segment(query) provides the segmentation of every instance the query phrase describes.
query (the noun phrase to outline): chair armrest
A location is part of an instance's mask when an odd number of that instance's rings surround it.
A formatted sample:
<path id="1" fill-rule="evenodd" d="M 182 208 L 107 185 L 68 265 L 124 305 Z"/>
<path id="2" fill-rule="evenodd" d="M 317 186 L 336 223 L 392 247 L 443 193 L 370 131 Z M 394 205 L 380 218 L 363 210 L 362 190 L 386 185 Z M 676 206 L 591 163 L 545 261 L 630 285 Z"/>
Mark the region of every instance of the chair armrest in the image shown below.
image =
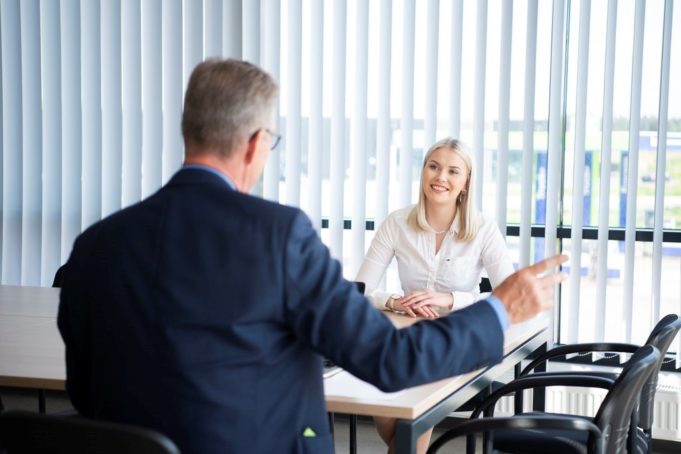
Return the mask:
<path id="1" fill-rule="evenodd" d="M 525 416 L 494 418 L 483 418 L 466 421 L 449 430 L 436 439 L 428 449 L 427 454 L 434 454 L 447 442 L 462 435 L 504 429 L 518 430 L 522 429 L 549 430 L 563 430 L 586 431 L 590 432 L 590 440 L 594 440 L 596 452 L 602 452 L 602 432 L 593 422 L 577 417 L 556 415 L 549 417 L 537 417 Z"/>
<path id="2" fill-rule="evenodd" d="M 525 376 L 536 367 L 552 358 L 569 354 L 592 352 L 607 352 L 630 353 L 635 353 L 640 346 L 622 343 L 584 343 L 580 344 L 574 344 L 555 347 L 539 356 L 523 369 L 519 376 Z"/>
<path id="3" fill-rule="evenodd" d="M 592 377 L 595 377 L 599 379 L 598 384 L 594 385 L 590 382 L 582 385 L 577 384 L 569 385 L 570 386 L 597 387 L 605 389 L 609 389 L 610 387 L 605 388 L 604 381 L 602 385 L 599 380 L 607 380 L 612 385 L 616 380 L 618 375 L 610 372 L 586 371 L 558 371 L 556 372 L 540 372 L 532 374 L 532 377 L 535 377 L 543 379 L 554 378 L 565 376 L 570 376 L 572 380 L 579 380 L 580 377 L 586 380 Z M 521 379 L 526 377 L 520 377 Z"/>
<path id="4" fill-rule="evenodd" d="M 496 390 L 477 406 L 471 415 L 471 419 L 477 418 L 483 411 L 488 416 L 492 416 L 493 412 L 494 406 L 499 399 L 505 395 L 519 391 L 540 387 L 559 386 L 596 387 L 598 388 L 609 389 L 615 381 L 610 378 L 596 376 L 564 373 L 538 373 L 527 376 L 518 378 Z"/>

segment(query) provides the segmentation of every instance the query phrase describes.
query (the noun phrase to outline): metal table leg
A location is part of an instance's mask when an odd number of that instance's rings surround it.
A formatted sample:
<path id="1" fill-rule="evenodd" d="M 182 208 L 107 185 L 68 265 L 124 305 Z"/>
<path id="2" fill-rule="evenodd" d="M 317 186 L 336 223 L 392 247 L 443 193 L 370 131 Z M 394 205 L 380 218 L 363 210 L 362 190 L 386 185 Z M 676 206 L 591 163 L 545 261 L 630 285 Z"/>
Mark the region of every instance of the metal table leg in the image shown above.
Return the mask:
<path id="1" fill-rule="evenodd" d="M 350 415 L 349 434 L 350 454 L 356 454 L 357 450 L 356 430 L 357 428 L 357 415 Z"/>
<path id="2" fill-rule="evenodd" d="M 39 412 L 40 414 L 44 414 L 46 410 L 46 405 L 45 390 L 40 389 L 39 391 L 38 389 L 38 400 Z"/>

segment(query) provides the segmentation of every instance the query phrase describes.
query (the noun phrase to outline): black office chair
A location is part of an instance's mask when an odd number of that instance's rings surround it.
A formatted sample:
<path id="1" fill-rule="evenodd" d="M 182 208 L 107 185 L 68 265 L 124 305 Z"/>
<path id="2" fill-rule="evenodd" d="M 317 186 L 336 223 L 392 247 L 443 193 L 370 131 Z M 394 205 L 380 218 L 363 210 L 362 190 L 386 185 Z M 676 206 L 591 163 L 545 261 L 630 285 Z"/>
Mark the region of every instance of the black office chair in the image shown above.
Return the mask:
<path id="1" fill-rule="evenodd" d="M 78 417 L 57 417 L 15 410 L 0 413 L 0 446 L 5 448 L 4 454 L 121 454 L 180 454 L 179 448 L 168 438 L 157 432 L 143 428 L 120 424 L 89 420 Z"/>
<path id="2" fill-rule="evenodd" d="M 435 454 L 449 441 L 457 437 L 481 432 L 485 434 L 484 452 L 527 453 L 545 454 L 580 453 L 618 454 L 625 452 L 631 415 L 635 410 L 639 396 L 649 377 L 655 370 L 661 358 L 660 352 L 653 346 L 646 345 L 637 350 L 614 383 L 608 378 L 592 376 L 586 377 L 565 374 L 557 377 L 547 377 L 535 374 L 519 378 L 493 393 L 474 413 L 473 418 L 484 412 L 484 418 L 467 421 L 441 435 L 428 449 L 428 454 Z M 548 386 L 584 386 L 605 388 L 609 389 L 594 419 L 576 416 L 542 414 L 521 414 L 504 418 L 493 418 L 494 406 L 503 395 L 529 389 Z M 468 440 L 467 453 L 475 453 L 475 443 Z"/>
<path id="3" fill-rule="evenodd" d="M 642 389 L 638 411 L 633 415 L 628 449 L 629 453 L 652 453 L 652 431 L 654 412 L 654 400 L 660 369 L 666 353 L 673 340 L 681 329 L 681 317 L 676 314 L 669 314 L 661 319 L 652 330 L 645 344 L 656 347 L 661 353 L 659 364 Z M 614 343 L 584 343 L 556 347 L 541 355 L 524 368 L 519 377 L 526 376 L 539 366 L 545 364 L 548 360 L 570 354 L 577 354 L 593 352 L 604 352 L 633 353 L 640 347 L 632 344 Z M 595 376 L 608 378 L 614 382 L 617 377 L 617 373 L 587 371 L 589 372 L 562 372 L 541 374 L 545 376 L 556 376 L 562 374 L 585 376 Z M 517 402 L 522 406 L 522 399 L 519 395 Z M 515 411 L 521 411 L 517 407 Z"/>
<path id="4" fill-rule="evenodd" d="M 52 287 L 57 288 L 61 288 L 63 283 L 64 276 L 65 264 L 59 267 L 55 274 L 53 281 Z"/>
<path id="5" fill-rule="evenodd" d="M 479 289 L 480 293 L 487 293 L 492 292 L 493 288 L 492 288 L 490 280 L 486 277 L 482 277 L 480 282 L 479 285 Z"/>

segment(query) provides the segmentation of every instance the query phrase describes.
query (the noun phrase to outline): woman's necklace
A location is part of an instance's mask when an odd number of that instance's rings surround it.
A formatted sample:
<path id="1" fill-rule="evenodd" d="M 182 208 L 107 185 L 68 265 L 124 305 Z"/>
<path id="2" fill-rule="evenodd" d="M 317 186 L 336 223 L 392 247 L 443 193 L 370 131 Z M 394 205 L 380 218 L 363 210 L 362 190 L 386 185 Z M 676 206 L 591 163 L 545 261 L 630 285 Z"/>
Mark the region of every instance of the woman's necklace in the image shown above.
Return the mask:
<path id="1" fill-rule="evenodd" d="M 444 230 L 438 231 L 434 229 L 433 228 L 430 224 L 428 224 L 434 233 L 437 235 L 445 233 L 451 228 L 451 224 L 450 222 L 450 226 Z"/>

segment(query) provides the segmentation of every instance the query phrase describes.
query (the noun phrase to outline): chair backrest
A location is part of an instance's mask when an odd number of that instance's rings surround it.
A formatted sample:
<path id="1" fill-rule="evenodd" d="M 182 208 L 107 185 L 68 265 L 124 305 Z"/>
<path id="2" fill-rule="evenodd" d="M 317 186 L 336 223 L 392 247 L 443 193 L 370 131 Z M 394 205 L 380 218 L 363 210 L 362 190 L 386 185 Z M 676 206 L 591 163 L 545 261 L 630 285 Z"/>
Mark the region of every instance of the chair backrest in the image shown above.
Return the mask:
<path id="1" fill-rule="evenodd" d="M 179 450 L 173 442 L 165 436 L 152 430 L 127 425 L 90 420 L 78 417 L 60 417 L 15 410 L 0 413 L 0 452 L 5 449 L 6 454 L 55 454 L 59 453 L 82 454 L 117 454 L 121 453 L 136 454 L 180 454 Z"/>
<path id="2" fill-rule="evenodd" d="M 482 277 L 480 282 L 479 285 L 479 289 L 480 293 L 487 293 L 492 292 L 493 288 L 492 290 L 491 281 L 486 277 Z"/>
<path id="3" fill-rule="evenodd" d="M 656 372 L 651 375 L 648 381 L 644 386 L 641 395 L 641 399 L 639 403 L 639 408 L 637 425 L 642 429 L 648 431 L 652 429 L 654 412 L 654 400 L 657 387 L 659 372 L 663 361 L 669 347 L 681 328 L 681 317 L 676 314 L 669 314 L 662 318 L 653 329 L 646 342 L 646 345 L 650 345 L 655 347 L 659 350 L 661 355 Z"/>
<path id="4" fill-rule="evenodd" d="M 53 281 L 52 287 L 59 288 L 61 288 L 63 283 L 64 277 L 65 264 L 59 267 L 55 274 Z"/>
<path id="5" fill-rule="evenodd" d="M 604 450 L 606 454 L 626 452 L 627 442 L 632 412 L 634 411 L 642 390 L 648 379 L 657 369 L 661 355 L 658 349 L 649 345 L 645 345 L 636 351 L 624 368 L 604 399 L 594 419 L 594 423 L 600 428 L 604 436 Z"/>

